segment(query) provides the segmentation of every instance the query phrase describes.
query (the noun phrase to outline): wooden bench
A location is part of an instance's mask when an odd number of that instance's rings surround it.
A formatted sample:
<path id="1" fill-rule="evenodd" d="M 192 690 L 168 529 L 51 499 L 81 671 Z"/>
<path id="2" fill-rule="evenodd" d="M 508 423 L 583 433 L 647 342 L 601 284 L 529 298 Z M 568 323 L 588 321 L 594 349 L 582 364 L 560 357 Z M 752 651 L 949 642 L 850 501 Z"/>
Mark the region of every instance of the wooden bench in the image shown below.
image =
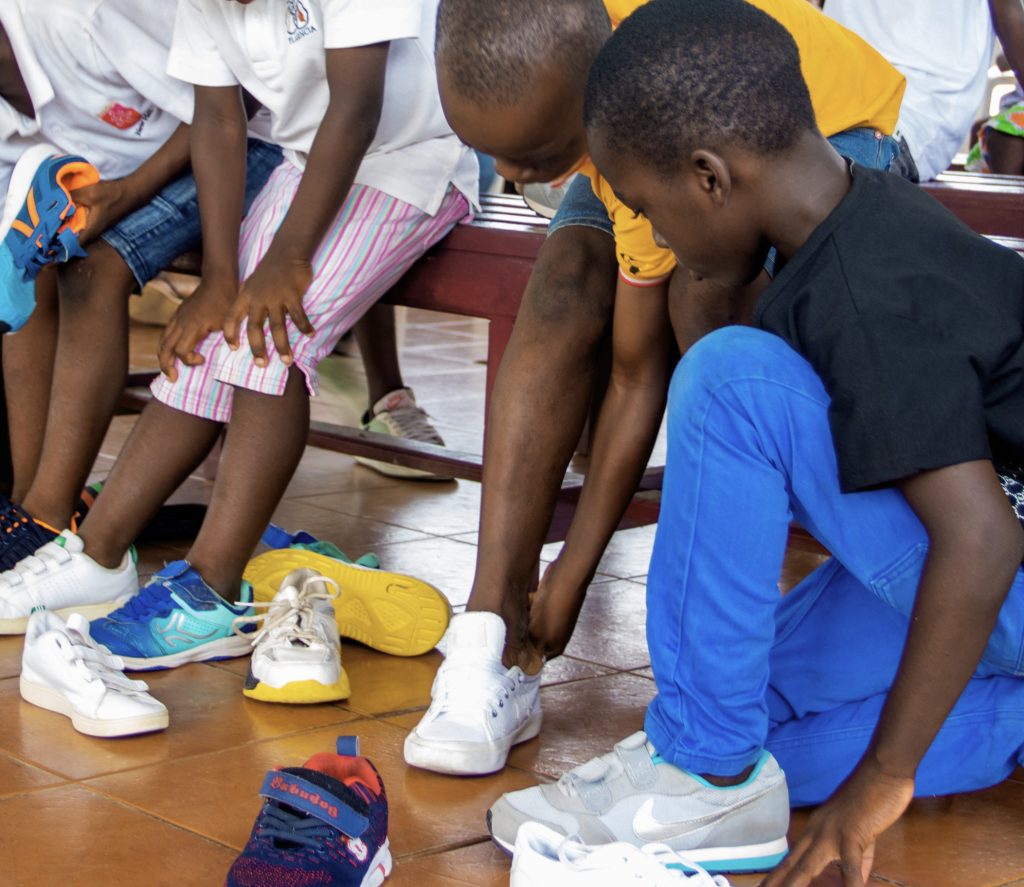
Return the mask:
<path id="1" fill-rule="evenodd" d="M 935 181 L 924 183 L 920 186 L 946 207 L 971 228 L 982 234 L 1014 238 L 1024 238 L 1024 177 L 982 174 L 959 171 L 952 171 L 941 174 Z"/>

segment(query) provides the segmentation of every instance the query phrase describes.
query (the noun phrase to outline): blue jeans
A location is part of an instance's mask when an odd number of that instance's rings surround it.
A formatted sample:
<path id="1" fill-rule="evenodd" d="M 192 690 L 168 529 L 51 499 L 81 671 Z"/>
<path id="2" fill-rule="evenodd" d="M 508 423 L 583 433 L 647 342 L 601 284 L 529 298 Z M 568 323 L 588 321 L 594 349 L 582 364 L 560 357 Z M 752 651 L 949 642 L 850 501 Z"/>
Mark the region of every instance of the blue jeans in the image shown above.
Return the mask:
<path id="1" fill-rule="evenodd" d="M 143 286 L 179 256 L 202 245 L 197 187 L 192 173 L 188 170 L 169 182 L 150 202 L 118 221 L 102 234 L 101 238 L 115 249 L 130 269 L 139 285 Z M 283 158 L 281 147 L 251 137 L 248 141 L 244 208 L 245 212 Z"/>
<path id="2" fill-rule="evenodd" d="M 813 368 L 778 336 L 745 327 L 727 327 L 706 336 L 687 353 L 674 374 L 668 404 L 668 449 L 661 512 L 649 574 L 647 635 L 658 692 L 647 713 L 646 730 L 662 757 L 687 770 L 725 775 L 741 772 L 767 746 L 786 771 L 794 804 L 817 803 L 827 797 L 850 772 L 867 745 L 898 664 L 928 544 L 926 532 L 900 492 L 893 488 L 850 494 L 840 493 L 835 453 L 827 414 L 829 399 Z M 979 788 L 1005 779 L 1024 754 L 1024 571 L 1019 571 L 978 669 L 922 764 L 916 785 L 921 794 L 941 794 Z M 834 555 L 783 598 L 777 589 L 790 523 L 795 518 Z"/>

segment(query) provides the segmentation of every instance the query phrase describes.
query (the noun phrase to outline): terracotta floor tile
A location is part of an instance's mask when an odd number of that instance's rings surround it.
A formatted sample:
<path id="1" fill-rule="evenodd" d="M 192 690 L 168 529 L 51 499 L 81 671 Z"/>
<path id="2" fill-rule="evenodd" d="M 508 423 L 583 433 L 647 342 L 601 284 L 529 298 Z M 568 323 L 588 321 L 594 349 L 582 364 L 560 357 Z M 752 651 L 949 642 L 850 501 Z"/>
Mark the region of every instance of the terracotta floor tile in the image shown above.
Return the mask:
<path id="1" fill-rule="evenodd" d="M 388 569 L 416 576 L 435 586 L 448 598 L 453 607 L 465 604 L 468 599 L 473 579 L 477 553 L 475 547 L 445 538 L 429 538 L 408 542 L 378 546 L 377 552 Z"/>
<path id="2" fill-rule="evenodd" d="M 56 785 L 63 783 L 64 779 L 54 774 L 17 760 L 7 755 L 0 754 L 0 796 L 23 792 Z"/>
<path id="3" fill-rule="evenodd" d="M 655 525 L 616 531 L 598 566 L 598 572 L 616 578 L 624 579 L 647 575 L 656 529 Z M 564 543 L 560 542 L 546 544 L 542 550 L 542 560 L 547 561 L 555 560 Z"/>
<path id="4" fill-rule="evenodd" d="M 392 876 L 387 882 L 387 887 L 447 887 L 451 885 L 468 885 L 472 887 L 509 887 L 510 858 L 488 840 L 465 847 L 410 859 L 398 859 Z"/>
<path id="5" fill-rule="evenodd" d="M 544 717 L 544 725 L 539 738 L 514 748 L 509 758 L 509 765 L 551 778 L 558 778 L 566 771 L 611 750 L 614 744 L 642 728 L 645 708 L 654 695 L 654 686 L 651 681 L 629 674 L 616 674 L 543 688 L 541 694 Z"/>
<path id="6" fill-rule="evenodd" d="M 11 677 L 15 677 L 20 674 L 23 645 L 23 636 L 1 636 L 0 641 L 0 680 Z"/>
<path id="7" fill-rule="evenodd" d="M 385 721 L 360 720 L 333 728 L 310 731 L 280 739 L 251 744 L 241 751 L 231 749 L 89 781 L 90 787 L 232 847 L 243 847 L 259 807 L 258 790 L 266 771 L 279 766 L 302 765 L 314 753 L 332 750 L 338 733 L 359 735 L 362 750 L 380 770 L 389 796 L 391 840 L 394 854 L 403 855 L 458 845 L 487 836 L 484 812 L 497 795 L 531 784 L 531 776 L 514 770 L 482 779 L 459 780 L 413 770 L 406 766 L 401 753 L 406 731 Z M 198 792 L 204 798 L 202 805 L 193 802 Z"/>
<path id="8" fill-rule="evenodd" d="M 3 883 L 12 887 L 109 887 L 172 887 L 220 884 L 235 855 L 232 850 L 167 824 L 78 786 L 66 786 L 0 799 L 0 855 L 3 859 Z M 193 796 L 189 804 L 198 805 Z"/>
<path id="9" fill-rule="evenodd" d="M 470 532 L 477 528 L 479 517 L 479 485 L 467 482 L 407 484 L 400 486 L 311 497 L 306 500 L 309 504 L 361 518 L 367 518 L 441 536 Z"/>
<path id="10" fill-rule="evenodd" d="M 651 663 L 646 641 L 646 588 L 641 585 L 623 579 L 591 585 L 574 634 L 566 652 L 575 657 L 619 669 L 641 668 Z"/>
<path id="11" fill-rule="evenodd" d="M 346 514 L 314 504 L 309 498 L 284 500 L 273 514 L 272 522 L 292 532 L 304 530 L 322 539 L 333 542 L 354 559 L 383 545 L 432 538 L 427 534 L 392 524 Z M 331 499 L 330 495 L 315 497 L 322 503 Z"/>
<path id="12" fill-rule="evenodd" d="M 66 718 L 21 701 L 16 679 L 0 680 L 0 751 L 76 780 L 201 753 L 217 748 L 235 748 L 258 740 L 351 720 L 354 715 L 335 706 L 279 706 L 247 700 L 241 693 L 242 677 L 207 665 L 194 665 L 144 676 L 153 694 L 168 706 L 172 726 L 166 731 L 150 735 L 110 740 L 97 739 L 77 733 Z"/>

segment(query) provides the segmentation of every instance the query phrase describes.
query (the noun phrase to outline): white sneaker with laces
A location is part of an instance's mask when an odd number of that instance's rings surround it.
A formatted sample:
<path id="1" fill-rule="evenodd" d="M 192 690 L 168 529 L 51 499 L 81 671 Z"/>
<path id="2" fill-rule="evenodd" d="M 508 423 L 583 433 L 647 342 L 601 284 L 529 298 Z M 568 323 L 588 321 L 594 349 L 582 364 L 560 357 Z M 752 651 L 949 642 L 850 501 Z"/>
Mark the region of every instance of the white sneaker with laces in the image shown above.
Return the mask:
<path id="1" fill-rule="evenodd" d="M 50 610 L 62 617 L 76 611 L 90 620 L 104 616 L 119 607 L 139 590 L 134 548 L 130 550 L 116 569 L 106 569 L 85 554 L 81 537 L 65 529 L 57 538 L 41 547 L 32 555 L 23 559 L 13 569 L 0 574 L 0 634 L 24 634 L 30 614 L 38 610 Z"/>
<path id="2" fill-rule="evenodd" d="M 146 682 L 128 679 L 123 673 L 124 662 L 90 637 L 89 621 L 79 613 L 71 613 L 66 623 L 55 613 L 43 610 L 32 614 L 27 626 L 20 681 L 20 692 L 23 699 L 32 704 L 69 717 L 75 729 L 87 735 L 103 737 L 125 736 L 167 729 L 169 721 L 168 709 L 149 694 Z"/>
<path id="3" fill-rule="evenodd" d="M 279 590 L 271 601 L 251 603 L 252 607 L 267 608 L 265 613 L 235 618 L 234 626 L 235 633 L 251 639 L 253 650 L 248 674 L 243 690 L 244 696 L 263 701 L 289 703 L 314 703 L 347 699 L 351 691 L 348 677 L 342 666 L 338 628 L 332 602 L 339 594 L 337 582 L 311 569 L 303 568 L 292 571 L 283 579 Z M 258 625 L 258 630 L 251 635 L 244 632 L 245 625 Z"/>
<path id="4" fill-rule="evenodd" d="M 378 400 L 364 417 L 363 430 L 443 446 L 445 442 L 430 421 L 426 412 L 417 405 L 412 389 L 402 388 L 388 393 Z M 442 481 L 450 481 L 454 478 L 358 456 L 355 462 L 373 469 L 386 476 L 407 479 Z"/>
<path id="5" fill-rule="evenodd" d="M 639 848 L 621 842 L 592 847 L 573 837 L 568 838 L 538 823 L 526 823 L 518 830 L 511 872 L 510 887 L 606 887 L 621 887 L 625 884 L 640 884 L 651 887 L 732 887 L 726 877 L 709 873 L 697 863 L 661 844 L 652 844 Z"/>
<path id="6" fill-rule="evenodd" d="M 529 676 L 517 667 L 506 669 L 502 662 L 505 639 L 505 623 L 497 614 L 472 611 L 455 616 L 449 626 L 447 655 L 434 680 L 431 706 L 405 741 L 404 754 L 407 764 L 441 773 L 456 775 L 482 775 L 496 772 L 504 766 L 511 746 L 535 738 L 540 731 L 542 716 L 539 694 L 541 675 Z"/>

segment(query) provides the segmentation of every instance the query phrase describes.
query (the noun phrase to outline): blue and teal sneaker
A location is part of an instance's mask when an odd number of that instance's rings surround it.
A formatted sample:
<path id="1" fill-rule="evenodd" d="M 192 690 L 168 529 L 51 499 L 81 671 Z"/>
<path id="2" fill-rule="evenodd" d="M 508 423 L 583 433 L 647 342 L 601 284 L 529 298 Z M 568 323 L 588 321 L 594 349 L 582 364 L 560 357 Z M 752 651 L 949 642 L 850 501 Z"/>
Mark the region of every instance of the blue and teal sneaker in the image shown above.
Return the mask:
<path id="1" fill-rule="evenodd" d="M 273 599 L 285 577 L 297 569 L 311 569 L 337 583 L 340 593 L 333 603 L 340 636 L 392 655 L 403 656 L 421 655 L 434 648 L 446 631 L 451 617 L 451 608 L 448 600 L 437 588 L 416 577 L 381 570 L 378 556 L 368 553 L 354 562 L 335 545 L 304 532 L 292 534 L 272 524 L 262 538 L 263 543 L 275 549 L 256 556 L 246 566 L 244 579 L 252 584 L 255 601 L 268 601 Z"/>
<path id="2" fill-rule="evenodd" d="M 388 838 L 388 802 L 380 774 L 369 760 L 359 756 L 357 737 L 338 737 L 338 754 L 320 753 L 309 759 L 304 767 L 287 767 L 267 773 L 260 793 L 265 800 L 247 844 L 227 874 L 226 887 L 379 887 L 391 872 L 392 862 Z"/>
<path id="3" fill-rule="evenodd" d="M 91 636 L 124 660 L 127 669 L 144 671 L 172 668 L 192 662 L 231 658 L 247 655 L 251 650 L 250 639 L 233 632 L 235 618 L 252 615 L 253 609 L 247 605 L 252 599 L 251 585 L 243 581 L 240 605 L 226 603 L 187 561 L 175 561 L 154 575 L 148 584 L 124 606 L 91 623 Z"/>

